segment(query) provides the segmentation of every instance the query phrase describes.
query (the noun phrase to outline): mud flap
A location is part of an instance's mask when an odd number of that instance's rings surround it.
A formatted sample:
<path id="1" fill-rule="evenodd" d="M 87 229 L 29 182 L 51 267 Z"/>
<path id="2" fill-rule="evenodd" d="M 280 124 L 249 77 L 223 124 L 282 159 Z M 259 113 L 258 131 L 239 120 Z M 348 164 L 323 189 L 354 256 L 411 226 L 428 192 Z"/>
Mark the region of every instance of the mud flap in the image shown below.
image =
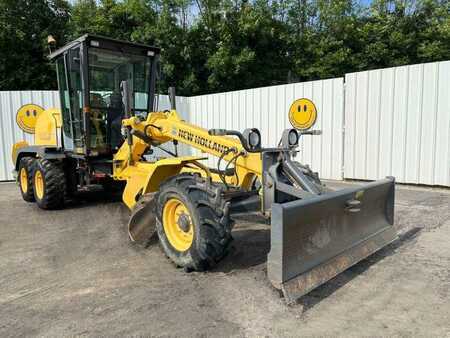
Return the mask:
<path id="1" fill-rule="evenodd" d="M 281 289 L 288 303 L 294 302 L 299 298 L 380 249 L 395 240 L 397 236 L 393 226 L 394 208 L 394 178 L 388 178 L 364 185 L 332 192 L 307 199 L 272 205 L 271 232 L 271 247 L 268 257 L 268 278 L 276 288 Z"/>
<path id="2" fill-rule="evenodd" d="M 149 240 L 154 234 L 156 231 L 156 219 L 154 201 L 154 197 L 155 193 L 149 193 L 141 197 L 133 209 L 128 225 L 128 233 L 131 240 L 140 244 L 147 244 Z"/>

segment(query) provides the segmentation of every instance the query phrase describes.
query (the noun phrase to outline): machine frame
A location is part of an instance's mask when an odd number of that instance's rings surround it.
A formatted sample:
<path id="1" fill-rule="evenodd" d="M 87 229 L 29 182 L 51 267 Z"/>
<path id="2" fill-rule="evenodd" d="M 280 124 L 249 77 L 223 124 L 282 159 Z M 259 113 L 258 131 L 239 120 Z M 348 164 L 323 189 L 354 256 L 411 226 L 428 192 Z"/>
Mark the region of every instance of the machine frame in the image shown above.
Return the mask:
<path id="1" fill-rule="evenodd" d="M 50 55 L 50 60 L 63 60 L 66 79 L 72 67 L 80 67 L 80 95 L 71 90 L 71 86 L 58 75 L 61 103 L 66 101 L 61 89 L 65 84 L 69 92 L 70 109 L 81 109 L 82 114 L 77 122 L 81 137 L 78 144 L 69 147 L 70 137 L 65 137 L 64 127 L 69 121 L 65 120 L 64 107 L 42 111 L 37 120 L 34 146 L 22 141 L 13 145 L 13 161 L 24 201 L 35 202 L 43 209 L 62 208 L 65 199 L 94 184 L 124 183 L 120 187 L 123 201 L 132 212 L 127 231 L 132 241 L 148 244 L 152 236 L 157 236 L 166 255 L 178 266 L 188 270 L 204 270 L 212 268 L 227 254 L 232 239 L 233 217 L 240 213 L 259 212 L 271 221 L 271 248 L 268 257 L 268 277 L 275 287 L 282 290 L 288 301 L 293 301 L 393 241 L 397 237 L 393 225 L 395 179 L 391 177 L 361 186 L 335 191 L 330 190 L 309 167 L 295 161 L 300 137 L 320 135 L 322 131 L 289 129 L 285 130 L 277 147 L 265 148 L 261 146 L 261 134 L 257 128 L 249 128 L 243 131 L 220 129 L 205 129 L 183 120 L 176 110 L 174 89 L 170 91 L 171 110 L 154 112 L 154 102 L 159 52 L 158 48 L 90 35 L 85 35 Z M 135 94 L 128 72 L 120 82 L 121 102 L 120 128 L 123 141 L 117 149 L 112 147 L 102 152 L 92 146 L 91 137 L 93 109 L 90 105 L 89 60 L 89 48 L 101 48 L 139 55 L 151 59 L 148 80 L 147 111 L 136 115 Z M 182 143 L 199 151 L 219 158 L 217 168 L 209 168 L 202 163 L 204 156 L 181 156 L 176 152 L 165 158 L 147 159 L 146 155 L 170 141 L 174 145 Z M 75 135 L 73 121 L 70 120 L 71 135 Z M 79 60 L 73 56 L 73 50 L 79 50 Z M 295 118 L 296 110 L 291 109 L 290 118 Z M 227 163 L 224 169 L 220 163 Z"/>

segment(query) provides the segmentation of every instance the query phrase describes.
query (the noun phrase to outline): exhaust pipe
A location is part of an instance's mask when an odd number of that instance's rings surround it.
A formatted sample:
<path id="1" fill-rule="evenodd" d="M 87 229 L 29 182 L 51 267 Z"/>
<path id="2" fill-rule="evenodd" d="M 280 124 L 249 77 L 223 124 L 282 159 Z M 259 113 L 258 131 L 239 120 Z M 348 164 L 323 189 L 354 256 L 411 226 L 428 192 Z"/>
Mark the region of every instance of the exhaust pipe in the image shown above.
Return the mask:
<path id="1" fill-rule="evenodd" d="M 171 110 L 176 110 L 176 92 L 175 87 L 169 87 L 168 92 L 170 102 Z"/>

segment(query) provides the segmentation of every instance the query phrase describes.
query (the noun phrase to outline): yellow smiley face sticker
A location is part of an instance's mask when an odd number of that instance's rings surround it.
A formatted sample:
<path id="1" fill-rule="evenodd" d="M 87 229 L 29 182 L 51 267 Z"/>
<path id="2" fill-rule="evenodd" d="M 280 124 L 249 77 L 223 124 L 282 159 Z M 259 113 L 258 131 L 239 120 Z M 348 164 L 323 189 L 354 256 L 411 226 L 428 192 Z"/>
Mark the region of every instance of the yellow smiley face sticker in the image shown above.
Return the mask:
<path id="1" fill-rule="evenodd" d="M 290 108 L 289 113 L 289 120 L 291 124 L 294 128 L 302 130 L 306 130 L 312 127 L 316 121 L 317 115 L 317 111 L 316 107 L 312 101 L 306 98 L 302 98 L 293 102 Z"/>
<path id="2" fill-rule="evenodd" d="M 19 108 L 16 115 L 16 121 L 19 127 L 24 131 L 32 134 L 34 133 L 37 120 L 38 116 L 44 111 L 44 108 L 34 104 L 26 104 Z"/>

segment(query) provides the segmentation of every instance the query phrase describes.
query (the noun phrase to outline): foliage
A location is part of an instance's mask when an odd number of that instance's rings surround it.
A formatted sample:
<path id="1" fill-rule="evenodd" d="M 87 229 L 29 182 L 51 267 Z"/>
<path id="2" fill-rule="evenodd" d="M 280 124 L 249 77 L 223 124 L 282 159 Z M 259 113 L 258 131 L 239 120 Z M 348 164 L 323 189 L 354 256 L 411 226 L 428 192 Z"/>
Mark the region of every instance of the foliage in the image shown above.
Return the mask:
<path id="1" fill-rule="evenodd" d="M 47 36 L 51 33 L 57 40 L 63 40 L 66 33 L 69 11 L 69 5 L 63 0 L 0 0 L 0 90 L 43 89 L 56 87 L 56 76 L 46 57 L 48 53 Z"/>
<path id="2" fill-rule="evenodd" d="M 0 89 L 55 88 L 55 77 L 45 58 L 47 51 L 45 41 L 48 34 L 54 35 L 60 45 L 87 32 L 159 46 L 162 50 L 162 69 L 164 76 L 160 83 L 159 91 L 165 91 L 169 85 L 176 85 L 179 94 L 190 95 L 247 88 L 282 83 L 340 76 L 347 72 L 408 64 L 450 59 L 450 6 L 448 0 L 374 0 L 369 3 L 349 0 L 111 0 L 75 0 L 71 5 L 64 0 L 0 0 L 0 69 L 2 73 Z"/>

